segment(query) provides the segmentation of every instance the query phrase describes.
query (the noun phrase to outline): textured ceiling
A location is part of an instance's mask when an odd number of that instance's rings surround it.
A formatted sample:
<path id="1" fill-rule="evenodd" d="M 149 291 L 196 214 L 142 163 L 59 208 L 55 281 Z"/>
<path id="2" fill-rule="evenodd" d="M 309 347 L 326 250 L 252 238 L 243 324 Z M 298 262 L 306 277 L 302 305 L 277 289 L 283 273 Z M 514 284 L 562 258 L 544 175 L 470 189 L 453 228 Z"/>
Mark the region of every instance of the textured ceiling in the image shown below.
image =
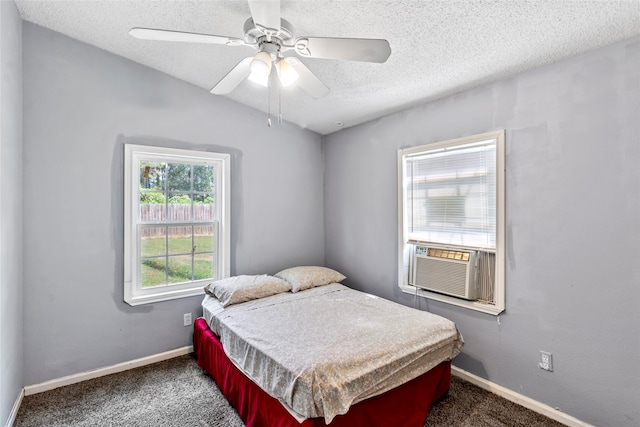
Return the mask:
<path id="1" fill-rule="evenodd" d="M 322 134 L 329 134 L 340 129 L 337 122 L 349 127 L 413 106 L 617 41 L 640 34 L 640 0 L 622 1 L 536 0 L 358 1 L 283 1 L 281 5 L 282 17 L 293 24 L 296 36 L 382 38 L 389 40 L 392 52 L 386 63 L 379 64 L 307 58 L 301 60 L 332 90 L 327 97 L 313 100 L 298 88 L 287 88 L 282 95 L 283 116 L 285 120 Z M 32 22 L 158 70 L 208 90 L 242 59 L 255 53 L 252 48 L 139 40 L 128 35 L 129 28 L 138 26 L 204 33 L 242 38 L 244 21 L 251 15 L 247 1 L 126 1 L 16 1 L 23 20 Z M 227 98 L 267 112 L 267 90 L 248 81 L 240 84 Z"/>

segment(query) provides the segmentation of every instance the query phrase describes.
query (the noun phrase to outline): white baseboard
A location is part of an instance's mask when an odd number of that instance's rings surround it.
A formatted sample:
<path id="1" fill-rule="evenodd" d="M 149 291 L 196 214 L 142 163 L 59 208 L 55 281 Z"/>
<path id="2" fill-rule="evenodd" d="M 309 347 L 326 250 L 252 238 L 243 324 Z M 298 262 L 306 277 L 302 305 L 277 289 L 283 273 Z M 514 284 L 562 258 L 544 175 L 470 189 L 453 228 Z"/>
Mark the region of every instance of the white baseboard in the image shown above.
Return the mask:
<path id="1" fill-rule="evenodd" d="M 158 362 L 173 358 L 193 352 L 193 346 L 186 346 L 181 348 L 129 361 L 106 367 L 67 376 L 37 384 L 24 387 L 24 395 L 27 396 L 43 392 L 64 386 L 128 370 Z"/>
<path id="2" fill-rule="evenodd" d="M 21 389 L 19 394 L 13 406 L 6 423 L 6 427 L 12 427 L 14 423 L 23 398 L 25 394 L 24 393 L 24 389 Z"/>
<path id="3" fill-rule="evenodd" d="M 568 426 L 573 427 L 595 427 L 574 417 L 564 413 L 548 405 L 542 403 L 485 379 L 463 370 L 452 365 L 452 374 L 477 386 L 500 396 L 510 401 Z"/>

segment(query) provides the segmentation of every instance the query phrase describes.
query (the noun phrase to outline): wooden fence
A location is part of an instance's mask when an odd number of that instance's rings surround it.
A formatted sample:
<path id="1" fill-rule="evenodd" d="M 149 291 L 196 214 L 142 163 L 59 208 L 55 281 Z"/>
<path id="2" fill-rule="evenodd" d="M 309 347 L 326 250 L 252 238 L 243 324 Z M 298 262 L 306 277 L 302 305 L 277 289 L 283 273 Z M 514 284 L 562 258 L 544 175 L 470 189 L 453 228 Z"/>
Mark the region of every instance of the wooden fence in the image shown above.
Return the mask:
<path id="1" fill-rule="evenodd" d="M 144 222 L 156 222 L 161 223 L 166 221 L 171 222 L 190 222 L 213 221 L 215 217 L 214 206 L 210 204 L 194 204 L 192 209 L 192 205 L 172 204 L 166 205 L 166 210 L 164 204 L 140 204 L 140 219 Z M 166 227 L 159 224 L 159 226 L 144 227 L 142 230 L 142 238 L 152 238 L 165 236 Z M 191 225 L 186 226 L 170 226 L 170 232 L 171 236 L 191 236 Z M 195 225 L 193 231 L 194 235 L 213 235 L 212 225 Z"/>

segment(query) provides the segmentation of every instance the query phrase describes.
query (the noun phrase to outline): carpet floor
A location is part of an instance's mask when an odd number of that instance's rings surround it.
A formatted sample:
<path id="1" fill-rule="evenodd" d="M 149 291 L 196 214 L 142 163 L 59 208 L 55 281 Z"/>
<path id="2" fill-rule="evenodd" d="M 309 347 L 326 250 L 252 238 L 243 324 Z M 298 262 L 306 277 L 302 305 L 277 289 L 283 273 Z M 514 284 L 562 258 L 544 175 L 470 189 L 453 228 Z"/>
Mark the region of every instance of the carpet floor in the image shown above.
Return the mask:
<path id="1" fill-rule="evenodd" d="M 158 363 L 28 396 L 23 400 L 13 427 L 51 427 L 74 426 L 99 427 L 116 426 L 147 427 L 151 426 L 218 427 L 244 427 L 243 422 L 218 389 L 213 380 L 198 365 L 190 354 Z M 452 377 L 451 389 L 446 397 L 432 406 L 424 427 L 561 427 L 561 424 L 481 389 L 465 381 Z"/>

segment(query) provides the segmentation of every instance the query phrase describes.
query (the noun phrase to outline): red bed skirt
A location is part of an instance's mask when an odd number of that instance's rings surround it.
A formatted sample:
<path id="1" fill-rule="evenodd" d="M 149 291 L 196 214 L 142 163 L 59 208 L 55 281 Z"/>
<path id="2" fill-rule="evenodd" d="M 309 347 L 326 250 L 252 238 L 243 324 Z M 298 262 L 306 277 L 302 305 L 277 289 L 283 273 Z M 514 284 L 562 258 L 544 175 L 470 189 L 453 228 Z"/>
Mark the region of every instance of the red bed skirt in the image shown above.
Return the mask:
<path id="1" fill-rule="evenodd" d="M 194 331 L 193 342 L 199 365 L 209 373 L 231 405 L 235 408 L 247 427 L 327 427 L 323 418 L 308 419 L 300 423 L 286 410 L 278 400 L 270 396 L 241 372 L 227 357 L 218 338 L 208 327 L 204 319 L 200 318 L 194 322 Z M 385 393 L 368 399 L 353 405 L 346 414 L 335 417 L 329 427 L 423 427 L 431 404 L 446 394 L 450 385 L 451 366 L 449 361 L 445 361 L 428 372 L 415 379 Z"/>

